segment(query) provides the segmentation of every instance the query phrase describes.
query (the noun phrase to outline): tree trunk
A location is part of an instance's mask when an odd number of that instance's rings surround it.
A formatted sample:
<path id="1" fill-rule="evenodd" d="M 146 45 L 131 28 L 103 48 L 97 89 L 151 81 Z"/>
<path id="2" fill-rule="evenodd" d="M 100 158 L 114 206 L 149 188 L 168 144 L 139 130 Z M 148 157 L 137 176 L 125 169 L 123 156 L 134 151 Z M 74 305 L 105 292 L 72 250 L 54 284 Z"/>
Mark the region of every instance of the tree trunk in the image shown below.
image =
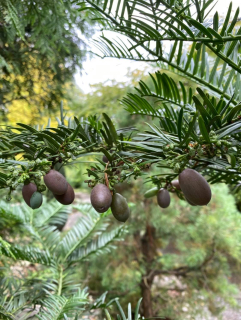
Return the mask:
<path id="1" fill-rule="evenodd" d="M 150 281 L 145 281 L 145 277 L 144 279 L 143 277 L 140 285 L 141 289 L 141 294 L 143 299 L 142 302 L 143 314 L 144 318 L 149 318 L 153 317 L 152 296 L 151 298 L 151 285 Z"/>
<path id="2" fill-rule="evenodd" d="M 141 292 L 143 300 L 142 301 L 142 315 L 145 318 L 151 318 L 155 316 L 153 309 L 151 290 L 155 275 L 152 268 L 152 264 L 156 257 L 156 251 L 155 234 L 156 228 L 147 224 L 146 226 L 146 230 L 145 234 L 141 237 L 138 231 L 134 236 L 138 246 L 142 253 L 142 257 L 144 258 L 146 269 L 145 275 L 143 275 L 140 285 Z M 173 320 L 169 318 L 165 318 L 154 318 L 156 319 L 169 320 Z"/>
<path id="3" fill-rule="evenodd" d="M 146 226 L 146 230 L 145 234 L 141 237 L 140 242 L 141 240 L 141 251 L 145 262 L 146 268 L 146 272 L 141 281 L 140 286 L 143 299 L 142 304 L 143 312 L 143 316 L 146 318 L 150 318 L 154 316 L 153 311 L 152 301 L 151 294 L 151 287 L 154 279 L 154 275 L 151 273 L 152 269 L 152 264 L 154 260 L 156 255 L 155 234 L 155 229 L 154 227 L 147 224 Z"/>

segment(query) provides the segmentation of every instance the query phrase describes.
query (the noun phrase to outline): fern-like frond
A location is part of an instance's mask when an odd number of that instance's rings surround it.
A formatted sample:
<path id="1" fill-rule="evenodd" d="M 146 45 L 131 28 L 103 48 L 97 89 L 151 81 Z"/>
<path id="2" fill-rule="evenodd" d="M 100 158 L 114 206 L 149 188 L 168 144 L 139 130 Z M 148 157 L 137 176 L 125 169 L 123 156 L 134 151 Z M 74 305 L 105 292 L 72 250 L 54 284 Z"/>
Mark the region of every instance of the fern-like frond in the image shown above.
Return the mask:
<path id="1" fill-rule="evenodd" d="M 87 297 L 88 296 L 85 290 L 81 291 L 79 290 L 77 294 L 70 298 L 69 299 L 63 296 L 52 295 L 50 296 L 46 299 L 40 302 L 43 307 L 37 316 L 38 320 L 57 320 L 68 319 L 68 317 L 74 317 L 82 312 L 83 310 L 84 305 L 88 302 Z"/>
<path id="2" fill-rule="evenodd" d="M 90 235 L 96 230 L 99 225 L 100 221 L 100 215 L 98 218 L 92 219 L 90 215 L 87 217 L 83 215 L 79 221 L 73 228 L 69 230 L 65 236 L 63 237 L 58 246 L 58 251 L 63 257 L 64 261 L 82 244 L 86 242 Z M 89 207 L 90 211 L 91 210 L 93 209 Z"/>
<path id="3" fill-rule="evenodd" d="M 208 88 L 218 95 L 223 94 L 225 98 L 230 100 L 234 92 L 233 103 L 237 103 L 237 100 L 240 95 L 240 59 L 241 51 L 239 42 L 241 38 L 241 28 L 237 29 L 236 24 L 239 14 L 239 7 L 231 18 L 232 8 L 232 2 L 224 19 L 220 19 L 217 12 L 211 20 L 206 18 L 210 6 L 215 4 L 215 0 L 205 3 L 198 1 L 193 2 L 192 6 L 188 3 L 180 5 L 174 4 L 172 5 L 162 1 L 155 3 L 139 0 L 135 0 L 131 2 L 118 2 L 117 7 L 113 5 L 112 1 L 94 1 L 86 0 L 86 9 L 93 8 L 101 14 L 104 20 L 108 21 L 107 29 L 122 35 L 121 40 L 113 40 L 102 35 L 100 40 L 96 41 L 97 48 L 101 51 L 103 56 L 137 60 L 158 62 L 166 68 L 168 67 L 175 70 Z M 174 41 L 169 54 L 164 53 L 163 47 L 163 41 Z M 188 49 L 185 45 L 186 42 L 193 42 L 192 46 Z M 215 59 L 211 58 L 207 51 L 214 53 L 216 57 Z M 196 13 L 197 19 L 192 18 Z M 219 68 L 222 63 L 223 67 Z"/>
<path id="4" fill-rule="evenodd" d="M 9 312 L 8 311 L 4 309 L 4 307 L 0 305 L 0 319 L 5 320 L 12 320 L 14 319 L 14 315 Z"/>
<path id="5" fill-rule="evenodd" d="M 5 19 L 8 24 L 10 22 L 14 27 L 18 36 L 20 36 L 23 41 L 25 41 L 24 36 L 24 27 L 21 23 L 19 19 L 17 10 L 13 4 L 11 0 L 6 0 L 6 5 L 7 9 L 5 13 Z"/>
<path id="6" fill-rule="evenodd" d="M 13 315 L 13 319 L 20 319 L 20 315 L 22 311 L 23 310 L 24 310 L 29 302 L 30 301 L 25 293 L 19 293 L 18 291 L 14 291 L 11 296 L 5 296 L 3 300 L 2 298 L 0 304 L 2 306 L 3 310 L 6 314 Z M 0 314 L 1 316 L 1 311 Z"/>
<path id="7" fill-rule="evenodd" d="M 26 223 L 30 221 L 31 215 L 32 210 L 28 207 L 24 205 L 16 204 L 13 205 L 9 203 L 4 201 L 0 201 L 0 224 L 2 224 L 5 228 L 8 224 L 12 225 L 17 224 L 22 224 Z"/>
<path id="8" fill-rule="evenodd" d="M 142 299 L 142 298 L 138 300 L 134 313 L 132 310 L 131 303 L 128 304 L 128 310 L 127 317 L 121 305 L 118 300 L 118 298 L 113 299 L 107 303 L 106 301 L 105 303 L 107 292 L 105 292 L 102 296 L 97 299 L 92 309 L 97 309 L 99 308 L 104 309 L 106 316 L 108 320 L 112 320 L 113 319 L 110 314 L 108 310 L 108 309 L 114 302 L 117 306 L 117 310 L 118 308 L 119 313 L 117 317 L 121 320 L 136 320 L 141 319 L 145 320 L 142 316 L 141 318 L 140 310 L 140 306 Z"/>
<path id="9" fill-rule="evenodd" d="M 39 228 L 48 225 L 61 225 L 65 224 L 66 221 L 69 213 L 70 213 L 71 209 L 70 207 L 65 206 L 61 204 L 55 200 L 53 200 L 49 202 L 46 202 L 38 209 L 34 211 L 33 224 L 34 226 Z"/>
<path id="10" fill-rule="evenodd" d="M 1 236 L 0 237 L 0 254 L 5 254 L 6 256 L 6 254 L 10 257 L 14 259 L 15 259 L 15 257 L 12 250 L 11 245 L 7 242 L 3 240 Z"/>
<path id="11" fill-rule="evenodd" d="M 118 228 L 113 230 L 109 232 L 105 232 L 99 236 L 95 239 L 88 242 L 86 246 L 83 246 L 74 251 L 73 252 L 68 258 L 68 260 L 70 263 L 82 261 L 82 260 L 87 259 L 93 254 L 94 254 L 98 255 L 111 250 L 111 249 L 115 247 L 114 244 L 115 241 L 120 241 L 123 239 L 123 235 L 125 232 L 125 228 L 121 227 Z"/>
<path id="12" fill-rule="evenodd" d="M 15 259 L 20 260 L 28 261 L 32 263 L 37 263 L 42 264 L 48 266 L 55 266 L 55 262 L 54 258 L 47 250 L 43 251 L 33 247 L 24 247 L 16 246 L 12 245 L 9 250 L 4 247 L 3 246 L 1 250 L 3 255 L 12 258 L 14 257 Z"/>
<path id="13" fill-rule="evenodd" d="M 162 62 L 163 61 L 158 62 L 158 66 L 162 69 L 170 71 L 175 74 L 178 73 L 183 77 L 192 80 L 197 85 L 201 85 L 205 88 L 209 89 L 211 93 L 217 97 L 221 95 L 228 100 L 232 99 L 231 103 L 234 104 L 241 100 L 240 79 L 240 74 L 236 69 L 236 71 L 229 67 L 226 62 L 223 62 L 219 56 L 214 57 L 210 54 L 210 50 L 207 51 L 206 47 L 202 45 L 197 49 L 194 43 L 190 48 L 184 47 L 182 42 L 178 42 L 173 46 L 171 46 L 169 53 L 163 53 L 165 57 L 170 63 Z M 240 47 L 237 43 L 230 54 L 231 59 L 237 62 L 241 53 Z M 228 52 L 230 46 L 227 42 L 223 47 L 222 52 Z"/>
<path id="14" fill-rule="evenodd" d="M 59 245 L 61 238 L 61 233 L 57 228 L 56 230 L 56 226 L 45 226 L 39 229 L 35 228 L 36 229 L 32 229 L 34 234 L 36 235 L 44 247 L 48 248 L 49 251 L 54 252 L 58 245 Z"/>

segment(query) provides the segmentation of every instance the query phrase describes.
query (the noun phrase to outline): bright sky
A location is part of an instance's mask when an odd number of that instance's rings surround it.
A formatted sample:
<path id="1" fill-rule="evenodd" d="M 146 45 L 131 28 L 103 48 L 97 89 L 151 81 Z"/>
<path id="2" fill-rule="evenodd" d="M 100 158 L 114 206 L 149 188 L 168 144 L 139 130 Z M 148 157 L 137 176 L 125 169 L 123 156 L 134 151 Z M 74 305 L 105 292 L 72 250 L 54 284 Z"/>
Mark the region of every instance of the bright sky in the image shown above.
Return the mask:
<path id="1" fill-rule="evenodd" d="M 98 83 L 103 82 L 114 79 L 119 82 L 126 81 L 126 76 L 128 69 L 133 70 L 138 69 L 142 70 L 148 65 L 147 63 L 125 60 L 110 58 L 106 58 L 102 59 L 98 57 L 92 57 L 92 59 L 88 59 L 83 65 L 82 76 L 79 72 L 75 75 L 75 79 L 78 86 L 86 93 L 91 92 L 91 85 Z M 218 11 L 220 15 L 225 14 L 227 11 L 230 1 L 226 0 L 219 0 L 211 15 L 217 11 Z M 240 0 L 233 0 L 233 11 L 235 11 L 240 4 Z"/>

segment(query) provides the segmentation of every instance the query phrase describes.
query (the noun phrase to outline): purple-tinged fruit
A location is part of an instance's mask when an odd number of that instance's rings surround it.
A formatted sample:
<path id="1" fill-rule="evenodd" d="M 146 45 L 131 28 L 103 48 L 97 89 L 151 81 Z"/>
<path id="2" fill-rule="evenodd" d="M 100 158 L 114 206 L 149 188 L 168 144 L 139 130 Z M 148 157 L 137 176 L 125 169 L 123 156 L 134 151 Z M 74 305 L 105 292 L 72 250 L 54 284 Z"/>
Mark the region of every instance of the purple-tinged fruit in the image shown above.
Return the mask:
<path id="1" fill-rule="evenodd" d="M 180 185 L 178 180 L 174 180 L 171 182 L 172 186 L 174 186 L 177 190 L 181 190 Z"/>
<path id="2" fill-rule="evenodd" d="M 58 195 L 62 195 L 67 191 L 68 185 L 68 184 L 65 178 L 62 174 L 55 170 L 50 170 L 44 177 L 44 182 L 48 189 L 54 193 L 52 194 Z"/>
<path id="3" fill-rule="evenodd" d="M 68 183 L 67 191 L 62 195 L 58 195 L 54 194 L 55 199 L 59 202 L 64 205 L 69 205 L 73 202 L 75 198 L 75 194 L 74 190 L 70 184 Z"/>
<path id="4" fill-rule="evenodd" d="M 210 187 L 208 183 L 202 175 L 196 171 L 192 169 L 184 169 L 179 176 L 179 182 L 182 192 L 183 190 L 184 195 L 189 201 L 195 205 L 207 205 L 210 201 L 212 196 Z"/>
<path id="5" fill-rule="evenodd" d="M 29 184 L 23 186 L 22 191 L 22 195 L 24 200 L 29 207 L 31 207 L 30 204 L 30 200 L 33 194 L 33 193 L 37 191 L 37 187 L 34 183 L 30 182 Z"/>
<path id="6" fill-rule="evenodd" d="M 112 195 L 109 189 L 106 185 L 102 184 L 97 184 L 92 190 L 90 197 L 91 203 L 94 208 L 97 212 L 102 213 L 106 212 L 109 208 L 111 204 L 112 200 Z"/>
<path id="7" fill-rule="evenodd" d="M 162 188 L 158 191 L 157 198 L 158 205 L 162 208 L 167 208 L 170 204 L 170 195 L 168 191 L 166 189 Z"/>

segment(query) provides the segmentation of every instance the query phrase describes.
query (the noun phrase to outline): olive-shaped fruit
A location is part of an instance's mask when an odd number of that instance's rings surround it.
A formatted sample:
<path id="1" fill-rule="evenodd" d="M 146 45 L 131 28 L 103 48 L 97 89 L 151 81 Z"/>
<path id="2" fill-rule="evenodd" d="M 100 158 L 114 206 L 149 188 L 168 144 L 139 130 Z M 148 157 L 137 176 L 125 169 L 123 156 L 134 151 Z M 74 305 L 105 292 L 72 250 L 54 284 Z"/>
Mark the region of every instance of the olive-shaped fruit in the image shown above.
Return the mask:
<path id="1" fill-rule="evenodd" d="M 115 193 L 112 198 L 111 209 L 113 215 L 118 221 L 122 222 L 126 222 L 130 215 L 130 210 L 127 203 L 126 199 L 120 194 L 119 193 Z"/>
<path id="2" fill-rule="evenodd" d="M 162 188 L 158 191 L 157 198 L 158 205 L 162 208 L 167 208 L 170 204 L 170 195 L 168 191 L 166 189 Z"/>
<path id="3" fill-rule="evenodd" d="M 37 191 L 37 186 L 32 182 L 28 184 L 23 186 L 22 191 L 22 195 L 24 200 L 29 207 L 30 207 L 30 200 L 33 194 L 33 193 Z"/>
<path id="4" fill-rule="evenodd" d="M 42 205 L 43 197 L 42 199 L 42 194 L 40 192 L 36 191 L 36 193 L 35 191 L 30 199 L 30 206 L 32 209 L 36 209 L 40 207 Z"/>
<path id="5" fill-rule="evenodd" d="M 192 206 L 196 206 L 197 205 L 193 203 L 188 199 L 186 197 L 186 201 Z"/>
<path id="6" fill-rule="evenodd" d="M 56 195 L 63 195 L 67 190 L 68 184 L 65 178 L 62 174 L 55 170 L 50 170 L 44 177 L 44 182 L 45 184 L 48 188 L 51 191 Z"/>
<path id="7" fill-rule="evenodd" d="M 74 190 L 70 184 L 68 183 L 67 191 L 62 195 L 58 195 L 54 194 L 55 199 L 59 202 L 64 205 L 69 205 L 73 202 L 75 198 L 75 194 Z"/>
<path id="8" fill-rule="evenodd" d="M 158 187 L 152 187 L 154 188 L 150 189 L 144 193 L 144 197 L 146 198 L 150 198 L 156 195 L 157 195 L 158 191 Z"/>
<path id="9" fill-rule="evenodd" d="M 180 185 L 178 180 L 174 180 L 171 182 L 172 186 L 174 186 L 177 190 L 181 190 Z"/>
<path id="10" fill-rule="evenodd" d="M 102 160 L 103 162 L 108 163 L 109 161 L 107 157 L 105 156 L 107 155 L 103 155 Z"/>
<path id="11" fill-rule="evenodd" d="M 107 155 L 103 155 L 102 160 L 102 161 L 106 163 L 110 162 L 110 160 L 105 156 Z M 109 150 L 109 153 L 113 153 L 113 151 L 111 150 Z"/>
<path id="12" fill-rule="evenodd" d="M 109 189 L 106 185 L 102 184 L 97 184 L 92 190 L 90 197 L 91 203 L 94 208 L 97 212 L 102 213 L 106 212 L 109 208 L 111 204 L 112 200 L 112 195 Z"/>
<path id="13" fill-rule="evenodd" d="M 196 171 L 192 169 L 184 169 L 179 176 L 179 182 L 181 189 L 183 192 L 185 197 L 192 203 L 196 205 L 207 205 L 210 201 L 212 196 L 210 187 L 208 183 L 202 175 Z"/>

